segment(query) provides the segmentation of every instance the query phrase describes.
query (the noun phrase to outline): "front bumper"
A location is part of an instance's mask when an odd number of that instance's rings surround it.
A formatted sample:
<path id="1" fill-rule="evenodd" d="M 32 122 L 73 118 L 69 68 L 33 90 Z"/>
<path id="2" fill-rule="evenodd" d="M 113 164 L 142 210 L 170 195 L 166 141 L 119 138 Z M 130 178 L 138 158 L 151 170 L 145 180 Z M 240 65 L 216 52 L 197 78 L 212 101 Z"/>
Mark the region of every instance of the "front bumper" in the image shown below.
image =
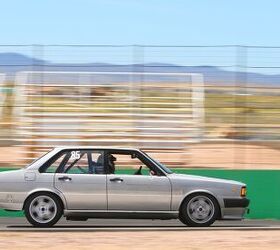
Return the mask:
<path id="1" fill-rule="evenodd" d="M 229 199 L 224 199 L 224 208 L 221 209 L 221 219 L 224 220 L 239 220 L 244 218 L 245 214 L 249 212 L 248 208 L 247 208 L 250 202 L 250 200 L 246 198 L 227 198 Z"/>
<path id="2" fill-rule="evenodd" d="M 246 198 L 232 198 L 228 199 L 224 199 L 224 204 L 225 208 L 245 208 L 249 206 L 250 200 Z"/>

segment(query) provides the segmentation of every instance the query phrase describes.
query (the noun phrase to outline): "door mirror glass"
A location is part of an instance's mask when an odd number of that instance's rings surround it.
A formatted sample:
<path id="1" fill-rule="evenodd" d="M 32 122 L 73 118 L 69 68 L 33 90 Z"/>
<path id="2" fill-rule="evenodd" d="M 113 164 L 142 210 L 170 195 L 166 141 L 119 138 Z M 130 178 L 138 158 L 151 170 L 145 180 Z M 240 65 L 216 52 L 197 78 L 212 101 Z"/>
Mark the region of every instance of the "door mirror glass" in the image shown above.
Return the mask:
<path id="1" fill-rule="evenodd" d="M 156 176 L 157 175 L 155 171 L 153 170 L 151 170 L 150 173 L 151 176 Z"/>

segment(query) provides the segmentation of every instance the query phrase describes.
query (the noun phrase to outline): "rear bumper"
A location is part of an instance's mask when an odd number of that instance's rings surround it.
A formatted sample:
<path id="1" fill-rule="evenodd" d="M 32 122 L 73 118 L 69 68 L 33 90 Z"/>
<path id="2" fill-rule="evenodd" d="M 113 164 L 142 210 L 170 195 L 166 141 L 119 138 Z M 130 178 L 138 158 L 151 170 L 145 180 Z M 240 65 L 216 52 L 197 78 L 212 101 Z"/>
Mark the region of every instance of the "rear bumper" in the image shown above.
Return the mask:
<path id="1" fill-rule="evenodd" d="M 246 198 L 233 198 L 229 199 L 224 199 L 224 204 L 225 208 L 245 208 L 249 206 L 250 200 Z"/>

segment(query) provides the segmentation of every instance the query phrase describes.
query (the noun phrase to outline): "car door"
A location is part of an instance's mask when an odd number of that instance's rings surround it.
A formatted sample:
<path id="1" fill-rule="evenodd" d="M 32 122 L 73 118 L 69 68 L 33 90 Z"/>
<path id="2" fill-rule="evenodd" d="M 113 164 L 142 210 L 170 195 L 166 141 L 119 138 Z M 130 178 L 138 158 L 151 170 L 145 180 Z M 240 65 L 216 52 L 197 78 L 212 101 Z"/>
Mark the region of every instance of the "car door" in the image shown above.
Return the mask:
<path id="1" fill-rule="evenodd" d="M 67 209 L 72 210 L 103 210 L 107 209 L 106 184 L 106 176 L 104 172 L 104 155 L 103 151 L 85 150 L 71 150 L 66 154 L 66 158 L 64 160 L 64 164 L 60 166 L 60 170 L 55 174 L 54 181 L 55 188 L 62 192 L 66 200 Z"/>
<path id="2" fill-rule="evenodd" d="M 116 160 L 115 167 L 114 165 L 115 170 L 110 172 L 107 176 L 108 210 L 137 211 L 169 211 L 171 202 L 171 185 L 167 176 L 150 175 L 150 168 L 137 157 L 135 158 L 138 162 L 132 162 L 130 153 L 123 154 L 111 153 Z M 142 167 L 141 174 L 136 174 L 141 164 Z"/>

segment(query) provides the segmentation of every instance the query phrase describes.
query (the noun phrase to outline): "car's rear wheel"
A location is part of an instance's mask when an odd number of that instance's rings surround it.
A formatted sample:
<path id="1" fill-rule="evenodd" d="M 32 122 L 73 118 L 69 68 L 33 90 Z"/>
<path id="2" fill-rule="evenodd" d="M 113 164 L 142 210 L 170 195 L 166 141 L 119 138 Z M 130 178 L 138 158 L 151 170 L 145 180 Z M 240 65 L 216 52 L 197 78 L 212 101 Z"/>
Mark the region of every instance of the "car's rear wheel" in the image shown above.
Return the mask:
<path id="1" fill-rule="evenodd" d="M 214 223 L 217 218 L 219 214 L 219 206 L 215 198 L 210 195 L 206 194 L 193 194 L 186 198 L 182 205 L 181 206 L 179 219 L 180 217 L 181 222 L 189 226 L 196 227 L 204 227 L 209 226 Z"/>
<path id="2" fill-rule="evenodd" d="M 63 213 L 63 207 L 61 202 L 57 197 L 56 195 L 49 193 L 36 193 L 38 194 L 31 195 L 27 200 L 25 204 L 24 212 L 27 219 L 31 224 L 37 227 L 50 227 L 57 223 L 58 221 L 61 217 Z"/>

